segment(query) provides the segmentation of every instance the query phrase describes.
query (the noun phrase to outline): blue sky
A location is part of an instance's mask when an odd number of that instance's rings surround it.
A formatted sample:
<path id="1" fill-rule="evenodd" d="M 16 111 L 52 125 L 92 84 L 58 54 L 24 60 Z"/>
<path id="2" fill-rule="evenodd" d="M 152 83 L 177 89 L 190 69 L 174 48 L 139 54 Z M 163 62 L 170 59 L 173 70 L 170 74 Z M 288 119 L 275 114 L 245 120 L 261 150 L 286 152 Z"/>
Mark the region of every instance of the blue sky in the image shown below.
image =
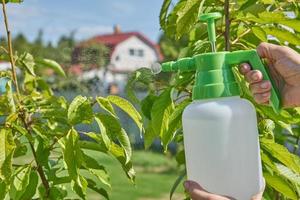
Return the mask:
<path id="1" fill-rule="evenodd" d="M 81 40 L 98 34 L 109 33 L 113 31 L 113 25 L 118 24 L 121 26 L 122 31 L 140 31 L 154 41 L 157 41 L 160 33 L 159 26 L 159 11 L 163 0 L 24 0 L 23 4 L 10 4 L 8 7 L 8 11 L 10 19 L 10 25 L 13 33 L 23 32 L 31 41 L 35 38 L 39 29 L 43 29 L 44 33 L 44 40 L 55 42 L 62 34 L 69 34 L 72 30 L 76 30 L 76 39 Z M 0 30 L 3 30 L 3 22 L 1 26 Z"/>

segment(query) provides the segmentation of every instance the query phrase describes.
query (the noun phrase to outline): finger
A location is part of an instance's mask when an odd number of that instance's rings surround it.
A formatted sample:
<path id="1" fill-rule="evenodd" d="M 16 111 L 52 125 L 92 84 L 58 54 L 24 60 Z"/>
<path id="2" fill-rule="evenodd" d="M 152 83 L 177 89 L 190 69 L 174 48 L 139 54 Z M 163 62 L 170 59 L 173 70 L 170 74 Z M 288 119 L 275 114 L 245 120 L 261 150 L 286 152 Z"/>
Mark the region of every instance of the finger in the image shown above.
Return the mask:
<path id="1" fill-rule="evenodd" d="M 270 100 L 271 92 L 264 92 L 266 93 L 258 94 L 254 94 L 254 98 L 257 103 L 262 104 L 268 104 L 269 100 Z"/>
<path id="2" fill-rule="evenodd" d="M 265 58 L 271 61 L 273 60 L 277 60 L 283 57 L 283 56 L 287 56 L 291 55 L 295 53 L 292 49 L 285 46 L 281 46 L 264 42 L 263 42 L 257 47 L 257 51 L 258 55 L 262 58 Z"/>
<path id="3" fill-rule="evenodd" d="M 186 181 L 184 184 L 184 186 L 186 190 L 190 195 L 193 200 L 230 200 L 229 198 L 223 197 L 218 195 L 212 194 L 206 191 L 197 183 L 193 181 Z"/>
<path id="4" fill-rule="evenodd" d="M 263 76 L 261 72 L 257 70 L 253 70 L 249 72 L 245 75 L 246 81 L 250 83 L 250 84 L 254 83 L 261 82 L 263 78 Z"/>
<path id="5" fill-rule="evenodd" d="M 184 186 L 186 190 L 190 195 L 193 200 L 206 200 L 208 199 L 210 194 L 208 192 L 204 191 L 204 189 L 197 183 L 193 181 L 186 181 L 184 184 Z"/>
<path id="6" fill-rule="evenodd" d="M 271 82 L 269 81 L 260 81 L 262 82 L 250 84 L 250 89 L 253 95 L 254 94 L 259 94 L 263 93 L 268 92 L 271 90 Z"/>
<path id="7" fill-rule="evenodd" d="M 249 71 L 250 73 L 251 67 L 248 63 L 244 63 L 240 65 L 239 70 L 242 75 L 246 75 Z"/>

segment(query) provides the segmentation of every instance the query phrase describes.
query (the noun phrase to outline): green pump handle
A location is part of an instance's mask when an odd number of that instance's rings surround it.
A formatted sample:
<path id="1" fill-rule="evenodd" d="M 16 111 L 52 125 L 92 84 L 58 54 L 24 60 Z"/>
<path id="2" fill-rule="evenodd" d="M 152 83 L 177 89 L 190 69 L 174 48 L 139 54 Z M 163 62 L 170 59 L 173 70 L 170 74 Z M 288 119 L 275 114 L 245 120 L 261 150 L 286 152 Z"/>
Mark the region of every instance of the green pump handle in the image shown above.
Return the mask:
<path id="1" fill-rule="evenodd" d="M 228 64 L 233 65 L 239 64 L 242 63 L 249 63 L 252 67 L 253 69 L 258 70 L 262 73 L 264 81 L 265 80 L 269 80 L 271 83 L 271 93 L 270 100 L 269 104 L 272 106 L 273 110 L 277 113 L 279 113 L 281 109 L 281 100 L 279 91 L 274 82 L 270 77 L 268 72 L 257 52 L 256 50 L 244 50 L 242 51 L 237 51 L 227 54 L 228 58 L 227 59 Z"/>
<path id="2" fill-rule="evenodd" d="M 279 92 L 274 83 L 271 79 L 256 50 L 240 50 L 242 51 L 228 52 L 215 52 L 197 55 L 193 57 L 183 58 L 176 61 L 167 62 L 162 64 L 162 71 L 197 71 L 197 73 L 203 71 L 222 71 L 215 77 L 208 77 L 208 80 L 217 80 L 224 83 L 225 86 L 232 75 L 228 75 L 227 70 L 232 66 L 237 65 L 241 63 L 249 63 L 253 69 L 261 70 L 264 80 L 269 80 L 272 85 L 270 101 L 270 104 L 275 112 L 279 114 L 281 107 L 281 101 L 280 97 Z M 222 16 L 218 13 L 209 13 L 199 16 L 200 20 L 207 21 L 208 26 L 208 31 L 209 39 L 212 45 L 212 50 L 214 51 L 215 42 L 216 40 L 215 33 L 214 20 Z M 215 97 L 221 97 L 220 92 L 224 87 L 224 91 L 229 89 L 219 84 L 214 84 L 213 81 L 210 85 L 218 85 L 214 88 L 217 90 L 212 92 Z M 201 80 L 196 80 L 196 85 L 197 84 L 202 84 Z M 239 93 L 234 88 L 232 94 Z M 197 77 L 196 75 L 196 79 L 204 78 L 202 77 Z M 226 91 L 230 96 L 230 91 Z M 195 86 L 195 88 L 199 86 Z"/>

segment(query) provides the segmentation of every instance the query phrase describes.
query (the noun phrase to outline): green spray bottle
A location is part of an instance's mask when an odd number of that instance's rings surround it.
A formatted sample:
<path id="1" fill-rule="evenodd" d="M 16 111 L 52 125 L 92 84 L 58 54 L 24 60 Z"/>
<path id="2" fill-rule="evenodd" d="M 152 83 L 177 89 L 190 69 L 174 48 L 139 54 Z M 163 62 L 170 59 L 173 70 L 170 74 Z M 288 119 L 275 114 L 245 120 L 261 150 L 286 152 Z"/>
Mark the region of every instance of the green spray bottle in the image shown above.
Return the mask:
<path id="1" fill-rule="evenodd" d="M 212 45 L 212 53 L 200 54 L 190 58 L 183 58 L 179 60 L 162 64 L 162 71 L 196 71 L 195 84 L 193 88 L 193 101 L 184 111 L 182 119 L 183 125 L 184 142 L 187 172 L 188 179 L 196 181 L 207 191 L 218 194 L 232 197 L 238 200 L 248 200 L 254 195 L 258 193 L 264 186 L 260 154 L 258 135 L 257 118 L 254 106 L 248 100 L 240 98 L 240 89 L 233 72 L 232 67 L 245 62 L 249 63 L 253 68 L 261 71 L 265 80 L 270 80 L 269 76 L 260 58 L 255 50 L 249 50 L 230 52 L 216 52 L 215 43 L 216 39 L 215 30 L 215 24 L 214 20 L 221 17 L 221 13 L 208 13 L 200 16 L 200 20 L 207 22 L 209 39 Z M 276 112 L 279 112 L 281 104 L 278 92 L 272 82 L 272 87 L 270 104 Z"/>

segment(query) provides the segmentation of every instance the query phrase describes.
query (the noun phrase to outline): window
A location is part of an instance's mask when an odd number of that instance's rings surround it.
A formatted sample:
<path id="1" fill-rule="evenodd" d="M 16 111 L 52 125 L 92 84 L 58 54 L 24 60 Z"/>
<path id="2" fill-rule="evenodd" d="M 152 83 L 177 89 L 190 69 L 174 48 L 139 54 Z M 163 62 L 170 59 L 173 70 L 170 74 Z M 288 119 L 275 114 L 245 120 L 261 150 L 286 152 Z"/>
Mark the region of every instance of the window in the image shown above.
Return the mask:
<path id="1" fill-rule="evenodd" d="M 130 56 L 144 57 L 144 50 L 142 49 L 135 49 L 131 48 L 130 50 L 129 48 L 129 52 Z"/>
<path id="2" fill-rule="evenodd" d="M 133 55 L 134 57 L 135 53 L 134 49 L 129 49 L 129 53 L 132 57 Z"/>
<path id="3" fill-rule="evenodd" d="M 143 49 L 139 49 L 138 52 L 138 56 L 140 57 L 144 57 L 144 50 Z"/>
<path id="4" fill-rule="evenodd" d="M 116 56 L 115 60 L 118 61 L 120 60 L 120 56 L 118 56 L 120 55 Z"/>

